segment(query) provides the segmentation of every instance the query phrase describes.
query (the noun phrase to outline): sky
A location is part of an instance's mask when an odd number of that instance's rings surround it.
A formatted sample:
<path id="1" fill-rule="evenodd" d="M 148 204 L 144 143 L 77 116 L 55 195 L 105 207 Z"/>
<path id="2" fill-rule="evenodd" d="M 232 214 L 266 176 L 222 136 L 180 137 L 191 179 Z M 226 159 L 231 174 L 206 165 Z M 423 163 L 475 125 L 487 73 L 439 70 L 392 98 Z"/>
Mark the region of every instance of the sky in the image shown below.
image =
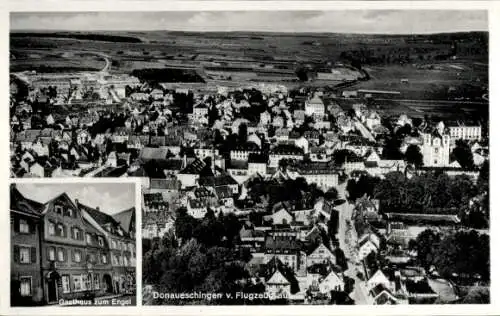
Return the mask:
<path id="1" fill-rule="evenodd" d="M 252 31 L 277 32 L 321 32 L 344 33 L 411 34 L 469 31 L 488 31 L 488 15 L 486 10 L 340 10 L 338 11 L 183 11 L 141 12 L 13 12 L 10 16 L 11 30 L 57 30 L 80 31 L 136 31 L 159 30 L 184 31 Z"/>
<path id="2" fill-rule="evenodd" d="M 97 183 L 87 184 L 75 183 L 53 184 L 37 184 L 17 183 L 17 188 L 25 197 L 38 202 L 44 203 L 50 200 L 64 192 L 74 201 L 76 198 L 81 203 L 94 208 L 99 206 L 101 211 L 111 215 L 118 212 L 128 209 L 135 206 L 135 185 L 132 183 Z"/>

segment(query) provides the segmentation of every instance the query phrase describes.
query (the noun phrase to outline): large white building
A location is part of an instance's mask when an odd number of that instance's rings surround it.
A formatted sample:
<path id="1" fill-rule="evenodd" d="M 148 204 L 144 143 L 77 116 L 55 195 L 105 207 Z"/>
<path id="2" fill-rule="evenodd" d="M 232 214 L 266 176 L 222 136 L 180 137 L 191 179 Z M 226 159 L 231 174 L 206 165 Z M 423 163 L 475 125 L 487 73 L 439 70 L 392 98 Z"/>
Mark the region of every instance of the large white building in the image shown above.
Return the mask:
<path id="1" fill-rule="evenodd" d="M 193 108 L 193 116 L 192 116 L 194 121 L 203 124 L 208 124 L 208 108 L 206 105 L 202 104 L 199 104 Z"/>
<path id="2" fill-rule="evenodd" d="M 427 133 L 423 135 L 423 143 L 421 147 L 423 158 L 423 162 L 424 166 L 429 167 L 445 167 L 449 165 L 450 159 L 450 135 L 436 136 Z"/>
<path id="3" fill-rule="evenodd" d="M 456 124 L 458 125 L 452 125 L 448 126 L 451 139 L 453 141 L 460 139 L 463 139 L 468 141 L 471 140 L 481 140 L 482 134 L 482 128 L 480 125 L 468 126 L 460 124 Z"/>
<path id="4" fill-rule="evenodd" d="M 314 97 L 310 99 L 305 102 L 305 114 L 309 116 L 312 116 L 316 118 L 321 119 L 324 117 L 325 113 L 325 106 L 322 100 L 316 95 Z"/>

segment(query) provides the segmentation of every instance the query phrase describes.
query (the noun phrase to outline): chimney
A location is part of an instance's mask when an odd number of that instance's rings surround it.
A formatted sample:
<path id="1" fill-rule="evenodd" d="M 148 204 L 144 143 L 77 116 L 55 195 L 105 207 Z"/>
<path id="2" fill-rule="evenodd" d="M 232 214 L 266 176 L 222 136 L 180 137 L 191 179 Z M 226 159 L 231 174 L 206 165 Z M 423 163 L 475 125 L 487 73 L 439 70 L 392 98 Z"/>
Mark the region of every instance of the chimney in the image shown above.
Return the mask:
<path id="1" fill-rule="evenodd" d="M 75 199 L 75 203 L 78 207 L 79 201 L 78 199 Z"/>
<path id="2" fill-rule="evenodd" d="M 98 211 L 100 211 L 100 209 L 98 205 L 95 209 Z"/>

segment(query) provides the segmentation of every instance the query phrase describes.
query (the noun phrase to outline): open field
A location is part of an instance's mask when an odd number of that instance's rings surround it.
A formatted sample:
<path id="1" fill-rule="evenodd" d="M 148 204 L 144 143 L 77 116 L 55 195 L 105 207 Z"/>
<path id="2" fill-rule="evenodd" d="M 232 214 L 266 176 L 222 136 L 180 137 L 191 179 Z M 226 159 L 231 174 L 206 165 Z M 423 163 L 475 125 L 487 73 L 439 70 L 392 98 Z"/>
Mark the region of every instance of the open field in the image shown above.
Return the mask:
<path id="1" fill-rule="evenodd" d="M 390 90 L 401 91 L 401 99 L 437 99 L 450 100 L 462 98 L 473 100 L 481 100 L 488 86 L 488 68 L 473 68 L 468 61 L 460 61 L 452 64 L 444 62 L 434 63 L 430 69 L 424 64 L 405 65 L 376 67 L 369 67 L 365 70 L 370 74 L 370 80 L 359 82 L 355 87 L 361 89 Z M 450 66 L 460 67 L 460 70 Z"/>
<path id="2" fill-rule="evenodd" d="M 40 50 L 33 50 L 11 49 L 10 72 L 16 72 L 30 70 L 34 70 L 38 72 L 62 72 L 85 71 L 97 71 L 102 69 L 106 64 L 105 60 L 102 57 L 95 54 L 83 52 L 76 52 L 68 50 Z"/>
<path id="3" fill-rule="evenodd" d="M 132 73 L 142 69 L 174 69 L 161 71 L 163 75 L 185 73 L 195 78 L 201 77 L 200 83 L 192 83 L 198 89 L 213 89 L 218 85 L 232 87 L 256 85 L 262 82 L 272 82 L 291 88 L 302 86 L 334 88 L 343 81 L 324 80 L 302 81 L 293 78 L 294 72 L 300 67 L 310 70 L 323 70 L 340 61 L 346 64 L 359 62 L 371 79 L 345 85 L 347 90 L 369 89 L 399 91 L 398 100 L 386 100 L 381 96 L 374 96 L 373 107 L 388 113 L 398 113 L 407 112 L 415 115 L 432 114 L 447 115 L 447 112 L 463 115 L 468 115 L 476 112 L 487 113 L 487 103 L 483 96 L 488 94 L 488 50 L 487 33 L 462 33 L 413 36 L 395 35 L 351 35 L 314 33 L 309 34 L 257 33 L 245 32 L 221 33 L 165 32 L 154 31 L 150 32 L 104 32 L 100 34 L 70 33 L 42 34 L 17 33 L 10 37 L 11 53 L 11 72 L 31 69 L 39 71 L 54 71 L 101 70 L 106 64 L 106 58 L 110 59 L 111 67 L 106 69 L 112 73 Z M 253 69 L 239 76 L 227 76 L 230 80 L 208 74 L 208 69 L 213 69 L 212 73 L 235 68 L 246 68 Z M 450 59 L 450 51 L 457 55 Z M 280 80 L 280 72 L 287 75 Z M 428 100 L 420 104 L 414 100 Z M 456 48 L 451 49 L 452 43 Z"/>

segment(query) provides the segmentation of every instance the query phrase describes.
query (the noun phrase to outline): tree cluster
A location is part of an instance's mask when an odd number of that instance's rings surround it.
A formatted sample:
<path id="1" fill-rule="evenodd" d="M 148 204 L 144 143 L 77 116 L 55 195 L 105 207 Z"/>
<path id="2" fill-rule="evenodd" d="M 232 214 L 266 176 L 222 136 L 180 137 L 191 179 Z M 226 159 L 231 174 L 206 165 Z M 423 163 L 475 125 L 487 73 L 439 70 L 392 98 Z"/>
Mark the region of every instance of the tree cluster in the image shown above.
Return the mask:
<path id="1" fill-rule="evenodd" d="M 265 180 L 261 178 L 255 178 L 249 181 L 247 185 L 249 198 L 257 202 L 264 202 L 270 206 L 274 205 L 277 203 L 287 201 L 291 203 L 298 209 L 303 209 L 312 208 L 317 199 L 325 194 L 323 192 L 315 183 L 308 184 L 302 176 L 295 179 L 285 179 L 284 181 L 270 180 Z"/>
<path id="2" fill-rule="evenodd" d="M 210 210 L 202 220 L 195 219 L 186 213 L 186 209 L 180 209 L 175 222 L 176 238 L 171 234 L 166 234 L 161 240 L 157 239 L 144 243 L 143 250 L 143 272 L 145 284 L 150 284 L 154 286 L 156 291 L 167 293 L 186 293 L 196 291 L 206 293 L 234 293 L 240 291 L 252 293 L 261 293 L 265 290 L 263 284 L 255 284 L 247 282 L 249 274 L 245 267 L 251 256 L 248 252 L 236 251 L 234 245 L 241 225 L 233 214 L 216 217 Z M 191 303 L 218 304 L 238 304 L 243 302 L 239 300 L 228 300 L 225 294 L 221 300 L 211 300 L 195 299 L 191 302 L 186 300 L 165 300 L 149 298 L 149 304 L 187 304 Z M 178 245 L 177 237 L 181 240 L 183 244 Z"/>
<path id="3" fill-rule="evenodd" d="M 478 189 L 473 180 L 465 175 L 451 177 L 442 172 L 430 172 L 423 174 L 414 176 L 409 180 L 400 172 L 393 172 L 387 174 L 385 178 L 376 185 L 373 193 L 374 197 L 380 200 L 381 209 L 385 212 L 437 213 L 458 213 L 458 210 L 464 210 L 469 204 L 470 199 L 474 197 L 478 194 Z"/>
<path id="4" fill-rule="evenodd" d="M 430 269 L 433 265 L 441 276 L 448 278 L 473 279 L 479 279 L 483 281 L 488 281 L 490 277 L 490 255 L 489 236 L 485 234 L 479 234 L 476 230 L 468 231 L 460 231 L 450 234 L 444 235 L 430 230 L 426 230 L 419 234 L 413 245 L 418 254 L 417 259 L 424 268 Z"/>
<path id="5" fill-rule="evenodd" d="M 451 157 L 450 157 L 452 161 L 457 160 L 460 165 L 463 169 L 469 170 L 473 169 L 474 165 L 474 161 L 472 152 L 470 146 L 465 141 L 460 139 L 461 140 L 457 140 L 455 144 L 455 148 L 452 150 Z"/>
<path id="6" fill-rule="evenodd" d="M 349 179 L 347 183 L 346 190 L 348 194 L 348 201 L 354 201 L 359 198 L 365 195 L 369 197 L 373 197 L 375 188 L 379 185 L 380 179 L 376 177 L 373 177 L 367 174 L 363 174 L 357 179 Z"/>

